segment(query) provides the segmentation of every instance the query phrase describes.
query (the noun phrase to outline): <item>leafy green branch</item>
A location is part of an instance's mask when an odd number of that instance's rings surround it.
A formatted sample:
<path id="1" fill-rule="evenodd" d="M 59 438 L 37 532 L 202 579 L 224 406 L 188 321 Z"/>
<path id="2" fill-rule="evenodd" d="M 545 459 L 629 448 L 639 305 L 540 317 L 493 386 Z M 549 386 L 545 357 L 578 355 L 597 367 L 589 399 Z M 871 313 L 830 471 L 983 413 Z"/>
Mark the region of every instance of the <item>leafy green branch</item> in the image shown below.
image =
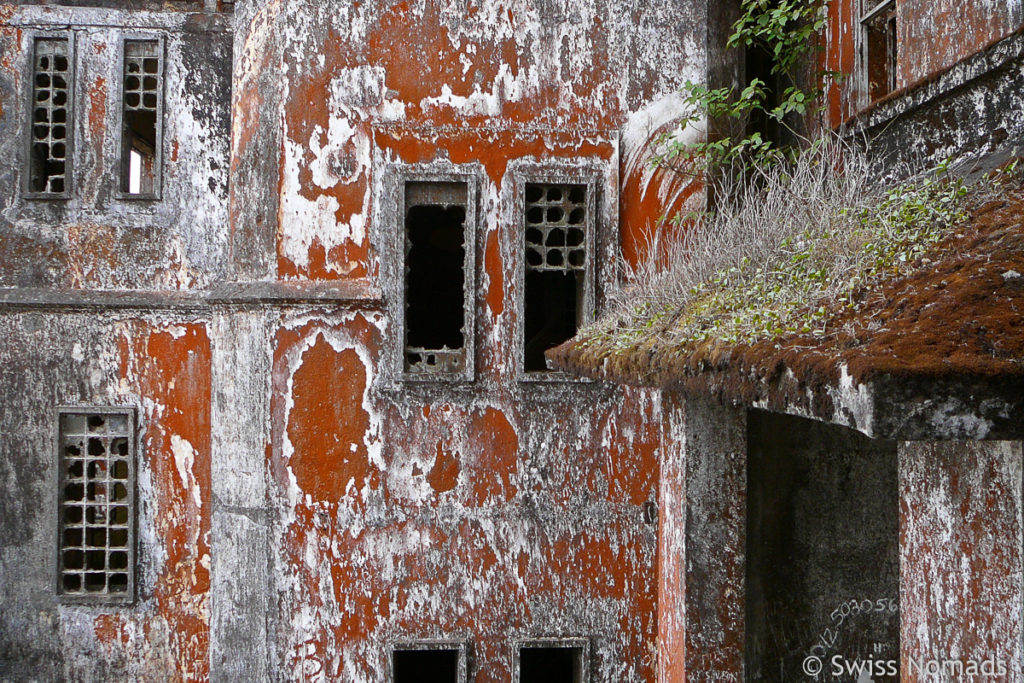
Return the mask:
<path id="1" fill-rule="evenodd" d="M 757 131 L 747 131 L 747 124 L 754 113 L 758 112 L 786 127 L 787 116 L 812 113 L 821 95 L 820 84 L 824 77 L 840 78 L 840 74 L 820 70 L 810 85 L 798 85 L 800 73 L 817 47 L 814 38 L 825 26 L 827 0 L 742 0 L 740 17 L 732 26 L 733 32 L 727 40 L 727 47 L 738 49 L 756 48 L 772 56 L 770 72 L 779 86 L 772 88 L 761 78 L 753 78 L 742 88 L 727 87 L 713 88 L 689 81 L 683 87 L 684 100 L 689 112 L 681 123 L 691 125 L 711 121 L 733 121 L 729 129 L 744 131 L 740 134 L 695 142 L 682 140 L 677 133 L 666 133 L 659 141 L 662 152 L 654 158 L 654 163 L 687 173 L 698 174 L 720 166 L 763 166 L 773 161 L 791 157 L 790 150 L 782 149 Z"/>

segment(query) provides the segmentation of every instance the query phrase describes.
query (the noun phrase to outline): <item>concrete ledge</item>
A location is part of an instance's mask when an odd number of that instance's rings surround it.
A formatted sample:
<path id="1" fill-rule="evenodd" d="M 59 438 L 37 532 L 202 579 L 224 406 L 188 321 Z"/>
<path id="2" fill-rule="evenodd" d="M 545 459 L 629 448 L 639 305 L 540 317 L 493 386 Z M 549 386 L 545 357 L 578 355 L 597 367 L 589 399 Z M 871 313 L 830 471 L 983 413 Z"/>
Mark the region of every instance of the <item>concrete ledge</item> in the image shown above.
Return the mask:
<path id="1" fill-rule="evenodd" d="M 372 308 L 380 307 L 383 302 L 382 294 L 367 279 L 337 281 L 270 281 L 227 283 L 215 286 L 206 297 L 211 305 L 315 305 L 321 303 L 335 305 L 342 304 L 357 305 Z"/>
<path id="2" fill-rule="evenodd" d="M 379 291 L 366 280 L 330 282 L 246 282 L 224 283 L 210 290 L 188 291 L 158 290 L 103 290 L 28 288 L 0 288 L 0 312 L 27 310 L 59 311 L 100 310 L 141 310 L 206 312 L 217 306 L 284 306 L 325 305 L 349 307 L 378 308 L 383 307 L 383 299 Z"/>

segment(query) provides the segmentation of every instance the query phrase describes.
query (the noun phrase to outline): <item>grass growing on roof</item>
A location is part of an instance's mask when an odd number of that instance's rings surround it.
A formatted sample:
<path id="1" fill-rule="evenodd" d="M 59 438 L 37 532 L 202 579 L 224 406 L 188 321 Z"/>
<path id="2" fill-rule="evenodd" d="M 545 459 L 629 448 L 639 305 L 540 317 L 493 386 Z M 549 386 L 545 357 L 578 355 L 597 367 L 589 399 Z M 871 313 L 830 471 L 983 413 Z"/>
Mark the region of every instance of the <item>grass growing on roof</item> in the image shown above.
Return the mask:
<path id="1" fill-rule="evenodd" d="M 756 179 L 741 186 L 720 188 L 719 196 L 735 197 L 714 213 L 699 216 L 673 234 L 649 240 L 649 258 L 631 272 L 630 285 L 614 297 L 611 313 L 580 334 L 586 345 L 599 344 L 625 350 L 650 337 L 675 345 L 692 347 L 703 344 L 751 344 L 800 335 L 818 339 L 830 333 L 828 323 L 844 310 L 858 312 L 880 284 L 922 265 L 930 248 L 955 232 L 967 217 L 967 187 L 962 179 L 947 176 L 944 166 L 917 179 L 886 188 L 876 182 L 862 156 L 832 140 L 816 143 L 793 164 L 760 171 Z"/>

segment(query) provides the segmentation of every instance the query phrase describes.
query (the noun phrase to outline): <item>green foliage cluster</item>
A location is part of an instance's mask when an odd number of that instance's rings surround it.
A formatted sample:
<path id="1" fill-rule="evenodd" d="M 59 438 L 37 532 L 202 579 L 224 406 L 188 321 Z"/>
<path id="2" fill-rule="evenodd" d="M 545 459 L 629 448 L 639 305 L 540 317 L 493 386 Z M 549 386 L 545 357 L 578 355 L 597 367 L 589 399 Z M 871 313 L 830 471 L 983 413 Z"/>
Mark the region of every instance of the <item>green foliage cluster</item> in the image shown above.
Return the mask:
<path id="1" fill-rule="evenodd" d="M 818 82 L 825 74 L 838 79 L 839 74 L 821 71 L 813 84 L 803 87 L 795 84 L 801 81 L 798 71 L 804 67 L 810 54 L 816 49 L 813 39 L 825 26 L 827 0 L 742 0 L 740 17 L 732 26 L 733 32 L 727 40 L 727 47 L 739 49 L 757 46 L 773 57 L 771 72 L 778 84 L 786 85 L 773 99 L 770 85 L 756 77 L 741 89 L 731 87 L 713 88 L 687 81 L 682 91 L 690 112 L 682 123 L 698 124 L 706 120 L 733 119 L 736 123 L 735 129 L 744 131 L 741 135 L 697 142 L 684 142 L 675 134 L 667 134 L 660 140 L 662 152 L 652 162 L 696 175 L 721 166 L 762 165 L 786 156 L 790 150 L 780 149 L 758 132 L 746 132 L 746 124 L 753 112 L 759 111 L 782 124 L 789 114 L 803 115 L 811 111 L 821 92 Z"/>

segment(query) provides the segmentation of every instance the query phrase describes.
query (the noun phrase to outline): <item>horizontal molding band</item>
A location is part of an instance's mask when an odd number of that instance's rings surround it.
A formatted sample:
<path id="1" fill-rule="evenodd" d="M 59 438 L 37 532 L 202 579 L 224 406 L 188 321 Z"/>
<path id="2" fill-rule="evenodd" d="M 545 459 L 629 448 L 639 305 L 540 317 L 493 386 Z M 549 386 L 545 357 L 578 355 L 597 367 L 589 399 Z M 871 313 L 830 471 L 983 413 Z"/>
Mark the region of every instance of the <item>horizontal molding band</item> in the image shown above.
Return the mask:
<path id="1" fill-rule="evenodd" d="M 377 309 L 384 307 L 380 291 L 366 280 L 330 282 L 238 282 L 222 283 L 208 290 L 183 291 L 163 290 L 97 290 L 42 288 L 0 288 L 0 311 L 14 311 L 139 310 L 193 312 L 207 312 L 217 307 L 310 306 L 328 306 Z"/>

